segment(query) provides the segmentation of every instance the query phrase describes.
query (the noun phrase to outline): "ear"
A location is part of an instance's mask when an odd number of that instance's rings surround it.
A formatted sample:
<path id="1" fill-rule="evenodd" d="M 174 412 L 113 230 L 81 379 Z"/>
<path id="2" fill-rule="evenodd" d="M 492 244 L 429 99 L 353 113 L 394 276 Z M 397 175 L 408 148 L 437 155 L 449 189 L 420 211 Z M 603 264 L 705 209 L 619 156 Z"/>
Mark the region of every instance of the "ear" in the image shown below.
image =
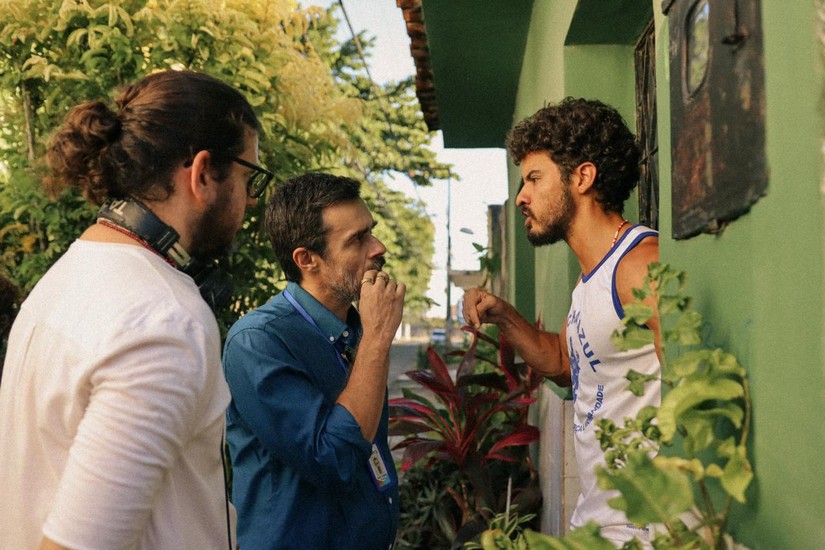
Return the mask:
<path id="1" fill-rule="evenodd" d="M 591 162 L 588 161 L 581 164 L 574 169 L 573 173 L 576 177 L 576 181 L 574 183 L 574 189 L 580 194 L 584 194 L 591 189 L 597 175 L 597 167 Z"/>
<path id="2" fill-rule="evenodd" d="M 292 258 L 297 267 L 305 274 L 316 271 L 318 268 L 318 255 L 315 253 L 304 247 L 297 247 L 292 254 Z"/>
<path id="3" fill-rule="evenodd" d="M 186 187 L 193 197 L 199 204 L 206 205 L 214 201 L 216 197 L 217 188 L 216 183 L 210 175 L 212 170 L 211 161 L 211 154 L 207 151 L 201 150 L 194 157 L 191 164 L 188 168 L 188 175 L 186 178 Z"/>

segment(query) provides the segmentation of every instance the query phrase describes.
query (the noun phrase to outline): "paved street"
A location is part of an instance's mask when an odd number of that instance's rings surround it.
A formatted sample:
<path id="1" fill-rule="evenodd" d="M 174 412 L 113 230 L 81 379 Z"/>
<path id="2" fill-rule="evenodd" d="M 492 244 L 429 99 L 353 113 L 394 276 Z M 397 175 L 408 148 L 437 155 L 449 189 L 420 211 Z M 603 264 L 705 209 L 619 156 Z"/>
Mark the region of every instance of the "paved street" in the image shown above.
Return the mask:
<path id="1" fill-rule="evenodd" d="M 427 341 L 419 339 L 411 340 L 397 340 L 392 344 L 390 359 L 389 384 L 390 397 L 400 396 L 402 387 L 416 387 L 418 386 L 403 375 L 408 371 L 416 369 L 416 365 L 418 352 L 426 346 Z"/>

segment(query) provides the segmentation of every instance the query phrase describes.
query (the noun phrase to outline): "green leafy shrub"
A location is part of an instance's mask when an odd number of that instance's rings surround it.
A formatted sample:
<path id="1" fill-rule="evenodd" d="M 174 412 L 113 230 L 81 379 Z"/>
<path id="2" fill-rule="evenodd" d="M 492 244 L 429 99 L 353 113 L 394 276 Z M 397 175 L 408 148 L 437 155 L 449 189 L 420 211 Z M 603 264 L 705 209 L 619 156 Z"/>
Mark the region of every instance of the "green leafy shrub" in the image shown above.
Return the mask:
<path id="1" fill-rule="evenodd" d="M 538 439 L 538 430 L 527 423 L 527 410 L 540 379 L 524 365 L 516 363 L 512 348 L 504 341 L 498 341 L 470 327 L 464 327 L 473 337 L 468 349 L 450 353 L 462 355 L 453 380 L 444 358 L 433 348 L 427 349 L 428 368 L 406 373 L 426 391 L 416 392 L 405 388 L 403 397 L 390 400 L 390 434 L 406 436 L 394 449 L 404 449 L 401 468 L 403 474 L 402 491 L 410 474 L 412 481 L 423 475 L 442 501 L 436 513 L 429 508 L 432 519 L 426 521 L 419 517 L 402 517 L 402 533 L 410 523 L 436 525 L 448 540 L 468 540 L 483 528 L 487 521 L 507 506 L 507 481 L 513 485 L 513 501 L 527 513 L 535 511 L 540 503 L 540 493 L 527 446 Z M 497 351 L 496 360 L 476 353 L 480 340 Z M 402 509 L 406 509 L 410 502 L 402 500 Z"/>

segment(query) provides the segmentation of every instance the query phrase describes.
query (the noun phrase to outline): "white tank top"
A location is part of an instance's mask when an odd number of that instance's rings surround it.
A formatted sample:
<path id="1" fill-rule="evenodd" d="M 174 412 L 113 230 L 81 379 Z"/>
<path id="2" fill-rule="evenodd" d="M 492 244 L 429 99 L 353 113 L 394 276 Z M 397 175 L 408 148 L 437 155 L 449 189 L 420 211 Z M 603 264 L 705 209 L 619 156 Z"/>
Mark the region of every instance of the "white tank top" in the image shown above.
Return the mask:
<path id="1" fill-rule="evenodd" d="M 596 436 L 597 419 L 607 418 L 622 426 L 626 417 L 635 417 L 642 408 L 649 405 L 658 406 L 661 400 L 661 385 L 659 380 L 647 383 L 643 397 L 637 397 L 626 389 L 629 383 L 625 376 L 631 369 L 644 374 L 660 374 L 660 364 L 653 344 L 632 351 L 618 351 L 609 340 L 613 332 L 620 327 L 624 311 L 616 290 L 616 268 L 620 260 L 641 241 L 658 233 L 646 227 L 635 225 L 629 229 L 590 273 L 584 274 L 572 294 L 572 302 L 566 325 L 566 345 L 570 360 L 574 400 L 574 432 L 581 493 L 570 523 L 575 528 L 593 519 L 603 528 L 603 536 L 618 541 L 630 540 L 635 536 L 644 541 L 648 539 L 647 530 L 630 525 L 623 512 L 610 507 L 606 501 L 619 493 L 600 490 L 597 486 L 595 467 L 604 464 L 603 454 Z"/>

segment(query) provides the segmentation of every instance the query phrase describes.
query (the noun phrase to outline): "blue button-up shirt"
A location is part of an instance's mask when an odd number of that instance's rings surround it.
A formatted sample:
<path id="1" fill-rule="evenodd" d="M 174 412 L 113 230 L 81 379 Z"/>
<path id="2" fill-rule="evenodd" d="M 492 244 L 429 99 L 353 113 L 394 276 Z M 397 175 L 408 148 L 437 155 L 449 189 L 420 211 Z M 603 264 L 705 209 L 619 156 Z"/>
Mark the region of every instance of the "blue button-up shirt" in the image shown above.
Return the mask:
<path id="1" fill-rule="evenodd" d="M 238 543 L 242 550 L 295 549 L 388 550 L 394 543 L 399 511 L 397 475 L 387 441 L 388 411 L 386 398 L 375 442 L 393 481 L 379 491 L 369 466 L 372 443 L 365 440 L 353 415 L 335 401 L 347 383 L 347 365 L 341 358 L 346 347 L 355 348 L 362 332 L 357 311 L 351 307 L 347 325 L 298 285 L 290 282 L 286 289 L 318 326 L 311 325 L 281 293 L 239 320 L 229 331 L 224 350 L 223 367 L 233 398 L 227 412 L 227 436 L 233 467 L 233 500 L 238 512 Z"/>

